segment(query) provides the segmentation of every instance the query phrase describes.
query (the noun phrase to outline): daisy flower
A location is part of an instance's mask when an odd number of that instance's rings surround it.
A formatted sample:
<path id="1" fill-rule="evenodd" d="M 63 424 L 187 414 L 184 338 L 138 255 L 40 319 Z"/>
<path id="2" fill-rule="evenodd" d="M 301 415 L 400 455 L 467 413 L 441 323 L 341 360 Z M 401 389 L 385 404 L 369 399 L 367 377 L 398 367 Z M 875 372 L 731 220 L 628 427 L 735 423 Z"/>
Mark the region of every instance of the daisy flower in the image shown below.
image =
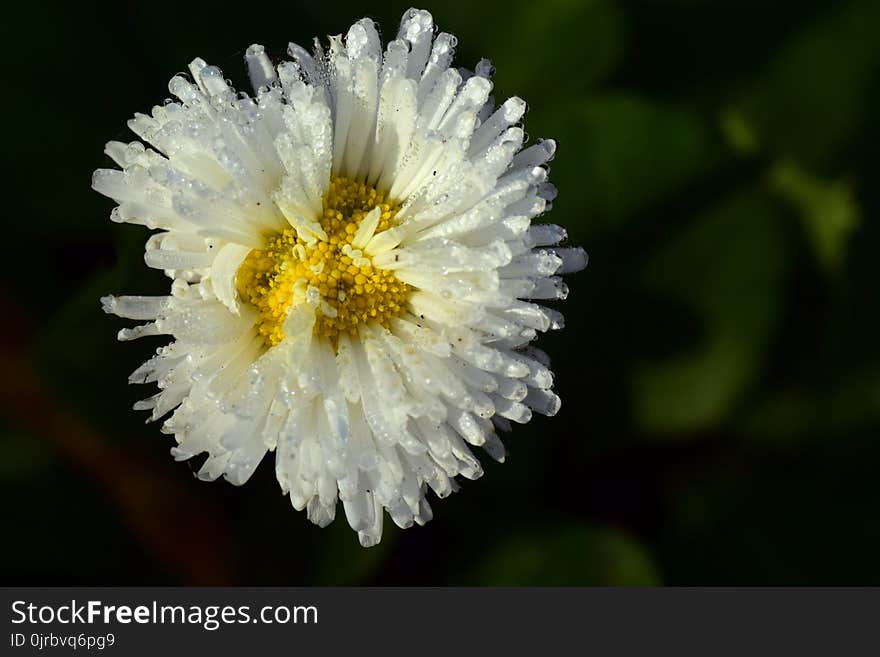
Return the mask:
<path id="1" fill-rule="evenodd" d="M 456 477 L 478 478 L 483 472 L 470 447 L 479 446 L 500 462 L 505 452 L 496 432 L 530 420 L 533 412 L 554 415 L 560 408 L 546 354 L 529 346 L 539 332 L 562 327 L 562 315 L 533 301 L 565 298 L 568 289 L 560 276 L 586 266 L 583 249 L 558 247 L 566 232 L 558 226 L 531 222 L 549 209 L 556 192 L 546 179 L 556 143 L 548 139 L 523 148 L 526 137 L 520 124 L 527 105 L 518 97 L 493 105 L 490 62 L 482 60 L 472 72 L 451 67 L 456 37 L 436 32 L 429 12 L 412 9 L 404 14 L 397 37 L 382 48 L 375 24 L 366 18 L 311 52 L 291 44 L 287 61 L 274 62 L 261 45 L 250 46 L 245 56 L 254 96 L 236 92 L 218 69 L 197 58 L 168 84 L 174 99 L 128 121 L 143 142 L 108 142 L 106 152 L 121 168 L 95 171 L 92 187 L 117 202 L 110 219 L 156 230 L 146 242 L 145 264 L 164 271 L 172 282 L 167 297 L 109 296 L 102 299 L 105 312 L 145 323 L 119 331 L 120 341 L 162 334 L 173 339 L 131 375 L 131 383 L 157 383 L 160 392 L 135 405 L 177 440 L 171 452 L 178 461 L 207 453 L 197 476 L 245 484 L 267 452 L 274 452 L 277 481 L 294 506 L 320 527 L 333 521 L 340 500 L 347 520 L 365 547 L 380 541 L 385 511 L 400 528 L 431 520 L 427 489 L 442 499 L 457 488 Z"/>

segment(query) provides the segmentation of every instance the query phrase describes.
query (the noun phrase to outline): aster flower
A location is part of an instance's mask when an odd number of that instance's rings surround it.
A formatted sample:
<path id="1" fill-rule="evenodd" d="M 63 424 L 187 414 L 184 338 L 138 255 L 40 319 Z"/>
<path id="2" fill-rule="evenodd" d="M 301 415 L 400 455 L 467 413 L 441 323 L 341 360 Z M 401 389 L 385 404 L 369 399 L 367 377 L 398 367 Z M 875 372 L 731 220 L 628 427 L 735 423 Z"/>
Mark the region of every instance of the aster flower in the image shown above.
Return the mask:
<path id="1" fill-rule="evenodd" d="M 295 44 L 289 47 L 290 60 L 274 64 L 261 45 L 250 46 L 245 57 L 255 96 L 236 93 L 218 69 L 197 58 L 189 67 L 191 77 L 175 76 L 168 86 L 176 99 L 132 119 L 128 126 L 147 144 L 110 142 L 105 151 L 122 169 L 95 171 L 92 187 L 118 203 L 110 218 L 157 230 L 146 242 L 145 262 L 172 279 L 168 297 L 112 296 L 101 299 L 106 312 L 145 323 L 119 331 L 120 340 L 163 334 L 174 338 L 130 376 L 131 383 L 158 383 L 159 393 L 137 404 L 177 440 L 171 454 L 180 460 L 207 453 L 198 477 L 244 484 L 267 453 L 274 452 L 277 480 L 296 508 L 321 527 L 333 521 L 340 500 L 348 521 L 365 547 L 380 541 L 385 510 L 400 528 L 432 519 L 426 489 L 443 498 L 457 488 L 455 477 L 478 478 L 483 472 L 470 447 L 479 446 L 499 461 L 505 457 L 497 432 L 528 421 L 533 412 L 554 415 L 560 408 L 546 354 L 529 346 L 538 332 L 562 327 L 561 314 L 532 301 L 565 298 L 568 288 L 559 276 L 586 266 L 582 249 L 558 247 L 566 232 L 558 226 L 531 222 L 548 209 L 556 191 L 546 180 L 556 143 L 545 139 L 523 149 L 525 102 L 515 97 L 494 108 L 490 63 L 483 59 L 473 72 L 450 68 L 456 37 L 435 31 L 430 13 L 411 9 L 404 14 L 398 35 L 383 51 L 374 22 L 364 18 L 311 54 Z"/>

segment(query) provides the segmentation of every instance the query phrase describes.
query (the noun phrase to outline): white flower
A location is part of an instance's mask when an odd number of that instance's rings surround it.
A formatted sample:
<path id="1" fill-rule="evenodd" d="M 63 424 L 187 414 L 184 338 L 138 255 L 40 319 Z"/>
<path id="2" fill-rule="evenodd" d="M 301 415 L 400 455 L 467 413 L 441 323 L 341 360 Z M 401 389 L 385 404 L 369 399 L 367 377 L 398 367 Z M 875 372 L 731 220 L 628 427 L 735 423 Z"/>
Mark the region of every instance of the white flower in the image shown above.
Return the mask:
<path id="1" fill-rule="evenodd" d="M 546 355 L 528 346 L 538 332 L 563 326 L 560 314 L 528 300 L 565 298 L 568 290 L 558 275 L 582 269 L 587 261 L 582 249 L 554 247 L 566 237 L 562 227 L 530 223 L 549 208 L 556 191 L 547 181 L 547 166 L 556 144 L 548 139 L 522 149 L 524 102 L 515 97 L 494 108 L 489 62 L 481 61 L 473 73 L 450 67 L 456 37 L 435 31 L 430 13 L 410 9 L 383 55 L 374 22 L 364 19 L 311 55 L 296 44 L 288 48 L 293 60 L 274 65 L 261 46 L 250 46 L 245 57 L 256 97 L 236 93 L 218 70 L 198 58 L 189 66 L 193 82 L 176 75 L 168 86 L 177 99 L 129 121 L 130 128 L 150 146 L 109 142 L 105 151 L 123 170 L 96 170 L 92 187 L 119 203 L 110 218 L 159 230 L 147 240 L 145 261 L 173 279 L 169 297 L 110 296 L 101 300 L 107 313 L 148 322 L 119 332 L 121 341 L 151 335 L 173 335 L 173 340 L 132 374 L 130 382 L 157 383 L 161 392 L 137 404 L 178 441 L 172 452 L 178 460 L 208 453 L 198 476 L 244 484 L 268 451 L 274 451 L 277 480 L 296 508 L 321 527 L 333 521 L 340 499 L 348 521 L 366 547 L 380 540 L 385 509 L 400 528 L 430 520 L 427 487 L 443 498 L 456 489 L 455 477 L 477 478 L 483 471 L 468 445 L 480 446 L 500 461 L 505 453 L 495 431 L 529 420 L 533 411 L 553 416 L 559 408 Z"/>

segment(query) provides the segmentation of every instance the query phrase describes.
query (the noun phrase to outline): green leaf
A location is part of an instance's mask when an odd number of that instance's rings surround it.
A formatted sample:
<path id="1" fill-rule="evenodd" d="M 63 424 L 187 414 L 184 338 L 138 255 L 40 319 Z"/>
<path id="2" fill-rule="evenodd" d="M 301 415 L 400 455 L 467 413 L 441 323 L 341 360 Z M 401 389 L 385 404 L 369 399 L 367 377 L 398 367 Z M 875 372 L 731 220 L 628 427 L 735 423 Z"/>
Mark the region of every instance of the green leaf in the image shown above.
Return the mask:
<path id="1" fill-rule="evenodd" d="M 618 229 L 630 218 L 654 204 L 669 198 L 687 185 L 711 172 L 717 161 L 707 128 L 697 115 L 687 110 L 631 96 L 606 96 L 546 110 L 566 118 L 559 136 L 560 150 L 554 164 L 551 178 L 561 191 L 557 208 L 571 217 L 566 223 L 573 237 Z"/>
<path id="2" fill-rule="evenodd" d="M 468 583 L 475 585 L 500 586 L 646 586 L 657 585 L 660 579 L 654 563 L 644 548 L 626 534 L 613 529 L 565 526 L 516 533 L 504 538 L 492 547 L 471 569 Z"/>
<path id="3" fill-rule="evenodd" d="M 867 106 L 863 100 L 877 82 L 880 71 L 880 40 L 876 37 L 880 24 L 880 4 L 873 0 L 866 0 L 835 7 L 831 13 L 818 19 L 784 43 L 752 86 L 739 101 L 740 108 L 762 137 L 778 154 L 792 157 L 808 165 L 817 165 L 855 136 L 854 132 Z"/>
<path id="4" fill-rule="evenodd" d="M 733 109 L 725 109 L 719 114 L 719 126 L 725 139 L 730 147 L 737 155 L 746 156 L 755 154 L 760 147 L 760 140 L 752 125 L 748 121 L 741 112 Z"/>
<path id="5" fill-rule="evenodd" d="M 535 103 L 546 102 L 548 94 L 579 94 L 594 86 L 617 66 L 626 47 L 627 33 L 625 18 L 617 4 L 606 0 L 548 0 L 540 3 L 475 2 L 460 5 L 453 11 L 438 10 L 433 14 L 440 29 L 457 35 L 462 55 L 490 58 L 498 70 L 496 81 L 506 95 L 518 95 Z M 457 65 L 470 68 L 477 63 L 457 58 Z"/>
<path id="6" fill-rule="evenodd" d="M 668 299 L 685 306 L 703 330 L 689 350 L 643 366 L 634 374 L 633 403 L 638 423 L 651 432 L 690 432 L 704 429 L 722 420 L 730 411 L 744 390 L 759 372 L 782 309 L 784 287 L 790 258 L 789 247 L 782 229 L 782 218 L 768 199 L 756 192 L 746 192 L 732 196 L 708 212 L 671 241 L 648 265 L 644 273 L 647 286 Z"/>
<path id="7" fill-rule="evenodd" d="M 768 182 L 771 190 L 795 208 L 820 265 L 827 271 L 836 270 L 841 264 L 849 234 L 860 224 L 861 214 L 855 198 L 855 191 L 851 181 L 844 179 L 825 181 L 805 171 L 793 162 L 783 161 L 774 165 L 768 175 Z"/>
<path id="8" fill-rule="evenodd" d="M 817 380 L 797 380 L 785 386 L 780 385 L 758 400 L 753 409 L 740 420 L 743 439 L 751 444 L 799 447 L 809 443 L 831 442 L 841 445 L 862 439 L 863 434 L 873 435 L 880 416 L 880 360 L 875 356 L 866 356 L 857 366 L 832 373 Z"/>

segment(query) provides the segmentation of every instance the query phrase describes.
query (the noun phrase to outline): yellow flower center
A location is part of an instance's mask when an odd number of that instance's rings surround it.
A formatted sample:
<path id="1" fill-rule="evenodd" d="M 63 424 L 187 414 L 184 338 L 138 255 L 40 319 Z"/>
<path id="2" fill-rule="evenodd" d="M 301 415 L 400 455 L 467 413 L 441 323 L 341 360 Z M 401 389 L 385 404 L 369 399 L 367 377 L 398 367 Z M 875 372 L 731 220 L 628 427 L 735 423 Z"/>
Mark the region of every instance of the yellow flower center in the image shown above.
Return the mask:
<path id="1" fill-rule="evenodd" d="M 283 327 L 289 308 L 317 292 L 321 296 L 316 313 L 315 334 L 326 338 L 335 344 L 339 334 L 346 331 L 354 337 L 361 325 L 375 322 L 387 327 L 392 319 L 402 312 L 412 288 L 395 277 L 391 271 L 374 267 L 370 259 L 363 251 L 363 231 L 358 232 L 363 223 L 376 220 L 375 208 L 379 214 L 375 234 L 390 228 L 399 207 L 374 188 L 347 178 L 333 176 L 323 202 L 323 213 L 318 222 L 328 238 L 305 241 L 291 228 L 269 237 L 265 248 L 251 250 L 237 272 L 236 284 L 241 299 L 253 305 L 259 313 L 258 330 L 268 347 L 274 346 L 284 338 Z"/>

